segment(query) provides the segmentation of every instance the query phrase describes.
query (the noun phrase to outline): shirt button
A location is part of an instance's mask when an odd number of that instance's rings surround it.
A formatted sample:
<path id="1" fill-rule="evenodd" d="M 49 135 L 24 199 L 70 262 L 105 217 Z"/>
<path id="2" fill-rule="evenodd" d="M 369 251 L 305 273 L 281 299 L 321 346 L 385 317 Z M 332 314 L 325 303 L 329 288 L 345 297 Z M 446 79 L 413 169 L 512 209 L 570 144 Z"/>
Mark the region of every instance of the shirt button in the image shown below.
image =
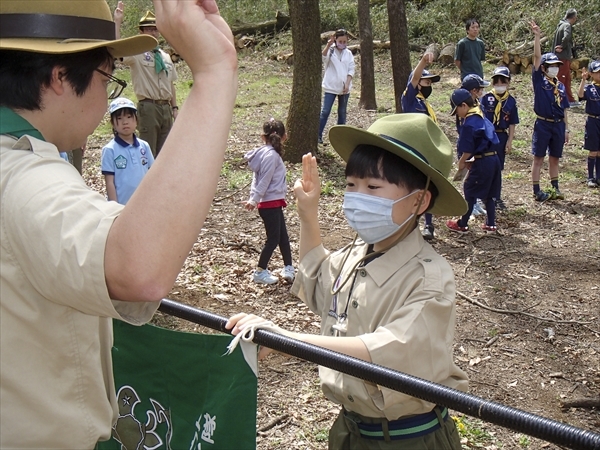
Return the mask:
<path id="1" fill-rule="evenodd" d="M 354 402 L 353 396 L 352 395 L 348 395 L 348 399 L 350 402 Z"/>
<path id="2" fill-rule="evenodd" d="M 355 300 L 352 301 L 352 306 L 355 308 L 359 307 L 358 306 L 358 302 Z"/>
<path id="3" fill-rule="evenodd" d="M 430 262 L 433 260 L 429 259 L 424 259 L 424 262 Z"/>
<path id="4" fill-rule="evenodd" d="M 367 270 L 361 269 L 359 273 L 360 273 L 360 276 L 365 277 L 366 277 L 367 273 L 366 271 Z"/>

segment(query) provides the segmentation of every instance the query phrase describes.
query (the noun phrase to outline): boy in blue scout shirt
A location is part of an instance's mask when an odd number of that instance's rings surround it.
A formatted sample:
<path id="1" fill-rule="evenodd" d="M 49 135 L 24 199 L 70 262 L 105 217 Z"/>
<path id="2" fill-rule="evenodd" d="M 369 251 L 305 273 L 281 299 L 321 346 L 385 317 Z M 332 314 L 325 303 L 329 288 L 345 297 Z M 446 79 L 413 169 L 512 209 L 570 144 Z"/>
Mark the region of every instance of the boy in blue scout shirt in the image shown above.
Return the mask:
<path id="1" fill-rule="evenodd" d="M 562 156 L 564 146 L 569 140 L 569 134 L 566 111 L 569 105 L 565 87 L 557 78 L 558 66 L 564 63 L 553 53 L 541 54 L 540 29 L 536 23 L 531 21 L 530 26 L 534 35 L 534 55 L 532 77 L 534 93 L 534 111 L 537 116 L 534 126 L 532 142 L 533 161 L 532 166 L 532 177 L 533 193 L 535 200 L 541 202 L 551 199 L 564 199 L 564 195 L 559 191 L 559 160 Z M 546 153 L 548 153 L 549 173 L 551 180 L 552 192 L 548 193 L 541 190 L 539 185 L 541 170 Z"/>
<path id="2" fill-rule="evenodd" d="M 458 170 L 469 167 L 469 173 L 464 183 L 464 195 L 468 205 L 468 211 L 458 220 L 448 220 L 446 224 L 450 230 L 459 233 L 469 232 L 468 221 L 474 206 L 478 198 L 482 199 L 485 203 L 487 214 L 486 222 L 482 225 L 482 229 L 489 233 L 495 233 L 497 229 L 495 222 L 495 200 L 500 192 L 500 161 L 493 147 L 499 142 L 492 123 L 485 118 L 481 110 L 472 97 L 471 93 L 464 89 L 456 89 L 451 96 L 452 113 L 464 119 L 464 121 L 457 145 L 459 151 L 461 155 L 458 165 Z"/>
<path id="3" fill-rule="evenodd" d="M 512 143 L 514 136 L 516 126 L 519 122 L 518 110 L 515 98 L 508 91 L 511 79 L 511 75 L 508 67 L 497 67 L 492 74 L 492 83 L 493 89 L 482 97 L 481 102 L 481 107 L 487 119 L 492 122 L 499 140 L 499 143 L 493 147 L 499 157 L 502 171 L 504 167 L 506 154 L 510 154 L 512 150 Z M 496 201 L 496 207 L 502 210 L 506 209 L 500 195 Z"/>
<path id="4" fill-rule="evenodd" d="M 463 79 L 460 88 L 469 91 L 474 101 L 474 105 L 479 105 L 481 108 L 480 101 L 483 95 L 483 89 L 491 84 L 487 81 L 486 81 L 480 76 L 474 73 L 466 75 Z M 482 201 L 478 198 L 473 207 L 472 214 L 473 216 L 486 215 L 487 213 L 483 205 Z M 456 115 L 456 122 L 457 132 L 459 136 L 465 119 Z M 461 153 L 460 149 L 457 149 L 457 156 L 459 160 L 461 157 Z"/>
<path id="5" fill-rule="evenodd" d="M 145 175 L 155 161 L 148 143 L 136 137 L 135 132 L 137 124 L 137 109 L 134 103 L 126 98 L 117 98 L 110 103 L 109 110 L 114 133 L 114 138 L 102 149 L 101 167 L 105 180 L 108 200 L 117 202 L 124 205 L 131 197 Z"/>
<path id="6" fill-rule="evenodd" d="M 587 160 L 588 176 L 587 187 L 594 188 L 600 186 L 600 59 L 589 63 L 589 71 L 584 68 L 582 72 L 582 78 L 579 89 L 578 94 L 580 101 L 585 100 L 586 102 L 585 112 L 587 116 L 585 128 L 585 132 L 584 149 L 589 151 Z M 586 82 L 589 78 L 593 81 L 586 86 Z"/>
<path id="7" fill-rule="evenodd" d="M 402 112 L 407 113 L 418 113 L 427 114 L 437 124 L 437 119 L 434 111 L 427 99 L 430 95 L 432 91 L 432 84 L 440 81 L 440 76 L 432 74 L 424 68 L 433 61 L 433 55 L 430 53 L 425 53 L 414 70 L 409 76 L 406 88 L 401 97 Z M 430 240 L 434 239 L 434 234 L 433 215 L 429 213 L 425 213 L 425 226 L 422 235 L 426 240 Z"/>

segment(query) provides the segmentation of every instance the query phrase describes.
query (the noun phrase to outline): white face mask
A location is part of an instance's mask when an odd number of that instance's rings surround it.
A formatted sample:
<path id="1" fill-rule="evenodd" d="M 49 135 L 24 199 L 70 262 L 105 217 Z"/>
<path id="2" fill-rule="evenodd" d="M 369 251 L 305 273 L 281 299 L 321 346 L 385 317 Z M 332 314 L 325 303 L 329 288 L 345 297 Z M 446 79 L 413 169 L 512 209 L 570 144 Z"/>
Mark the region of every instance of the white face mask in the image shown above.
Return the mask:
<path id="1" fill-rule="evenodd" d="M 496 85 L 498 86 L 494 86 L 494 90 L 497 94 L 501 95 L 505 93 L 507 89 L 507 86 L 505 85 Z"/>
<path id="2" fill-rule="evenodd" d="M 347 44 L 339 42 L 336 42 L 336 45 L 339 50 L 343 50 L 346 49 L 347 45 Z"/>
<path id="3" fill-rule="evenodd" d="M 400 226 L 393 221 L 392 214 L 394 204 L 403 200 L 420 191 L 416 190 L 396 200 L 388 199 L 371 195 L 353 192 L 344 193 L 343 211 L 351 228 L 355 230 L 363 241 L 368 244 L 374 244 L 380 242 L 389 237 L 401 229 L 415 214 L 411 214 Z"/>
<path id="4" fill-rule="evenodd" d="M 546 73 L 550 78 L 554 78 L 558 75 L 559 69 L 559 68 L 555 66 L 548 67 Z"/>

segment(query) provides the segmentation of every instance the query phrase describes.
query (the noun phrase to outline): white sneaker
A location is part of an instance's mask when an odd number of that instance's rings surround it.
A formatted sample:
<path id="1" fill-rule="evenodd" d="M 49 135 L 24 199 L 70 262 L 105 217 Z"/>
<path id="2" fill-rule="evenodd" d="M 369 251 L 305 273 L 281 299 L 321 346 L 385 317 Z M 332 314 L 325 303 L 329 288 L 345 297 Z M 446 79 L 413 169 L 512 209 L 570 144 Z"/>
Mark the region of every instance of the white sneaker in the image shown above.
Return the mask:
<path id="1" fill-rule="evenodd" d="M 286 265 L 281 271 L 281 275 L 284 280 L 289 283 L 293 282 L 295 278 L 295 268 L 291 265 Z"/>
<path id="2" fill-rule="evenodd" d="M 257 268 L 253 275 L 253 282 L 260 284 L 265 284 L 269 285 L 274 284 L 278 282 L 278 278 L 271 274 L 269 270 Z"/>

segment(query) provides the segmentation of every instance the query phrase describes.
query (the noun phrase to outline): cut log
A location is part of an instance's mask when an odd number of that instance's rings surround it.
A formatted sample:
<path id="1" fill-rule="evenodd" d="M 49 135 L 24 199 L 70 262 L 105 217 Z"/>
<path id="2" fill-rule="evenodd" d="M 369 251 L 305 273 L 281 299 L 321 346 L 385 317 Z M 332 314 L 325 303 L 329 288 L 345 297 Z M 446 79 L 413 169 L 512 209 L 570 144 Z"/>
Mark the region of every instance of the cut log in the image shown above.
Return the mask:
<path id="1" fill-rule="evenodd" d="M 244 35 L 238 39 L 237 40 L 236 44 L 239 49 L 242 49 L 252 47 L 257 43 L 253 37 L 247 36 Z"/>
<path id="2" fill-rule="evenodd" d="M 590 58 L 584 57 L 579 57 L 581 58 L 573 59 L 571 62 L 571 70 L 576 71 L 583 68 L 587 68 L 590 62 Z"/>
<path id="3" fill-rule="evenodd" d="M 520 65 L 518 65 L 513 61 L 514 62 L 510 62 L 507 67 L 508 67 L 511 74 L 514 75 L 519 73 L 520 71 Z"/>
<path id="4" fill-rule="evenodd" d="M 252 24 L 243 24 L 231 27 L 232 34 L 235 36 L 247 35 L 266 34 L 275 33 L 286 29 L 290 24 L 290 17 L 279 11 L 276 14 L 276 19 L 268 21 Z"/>
<path id="5" fill-rule="evenodd" d="M 503 53 L 502 61 L 507 67 L 512 61 L 513 63 L 513 53 L 512 53 L 507 50 L 506 49 Z"/>
<path id="6" fill-rule="evenodd" d="M 531 74 L 533 70 L 533 64 L 529 64 L 526 66 L 521 66 L 521 73 L 527 74 Z"/>
<path id="7" fill-rule="evenodd" d="M 440 56 L 439 54 L 438 62 L 443 65 L 450 65 L 454 64 L 455 44 L 449 43 L 444 46 L 440 51 Z"/>
<path id="8" fill-rule="evenodd" d="M 516 53 L 513 57 L 513 61 L 516 65 L 520 65 L 521 63 L 521 56 L 517 54 Z"/>
<path id="9" fill-rule="evenodd" d="M 424 54 L 425 53 L 431 53 L 433 56 L 433 60 L 434 62 L 438 60 L 440 53 L 440 47 L 437 43 L 433 43 L 426 47 Z"/>

